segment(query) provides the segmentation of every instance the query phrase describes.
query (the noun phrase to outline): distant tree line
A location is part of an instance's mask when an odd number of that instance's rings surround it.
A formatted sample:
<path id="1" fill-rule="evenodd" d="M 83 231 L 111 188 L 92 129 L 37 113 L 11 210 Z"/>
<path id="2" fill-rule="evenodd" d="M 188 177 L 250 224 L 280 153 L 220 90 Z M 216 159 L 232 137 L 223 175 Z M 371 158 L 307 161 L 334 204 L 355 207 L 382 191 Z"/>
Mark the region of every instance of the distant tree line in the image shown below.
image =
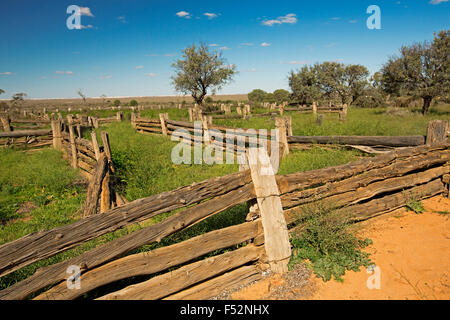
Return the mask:
<path id="1" fill-rule="evenodd" d="M 288 78 L 291 91 L 288 96 L 287 100 L 292 103 L 305 104 L 311 104 L 315 101 L 321 103 L 330 101 L 340 104 L 345 104 L 362 107 L 376 107 L 385 106 L 388 98 L 407 97 L 412 99 L 423 98 L 422 114 L 427 114 L 433 100 L 438 97 L 445 101 L 449 100 L 450 84 L 450 30 L 437 33 L 432 42 L 417 43 L 402 47 L 399 54 L 389 58 L 380 71 L 371 75 L 365 66 L 354 64 L 346 64 L 335 62 L 326 62 L 303 66 L 299 71 L 291 71 Z M 286 91 L 276 95 L 277 90 L 272 95 L 260 89 L 254 89 L 248 96 L 251 102 L 280 102 L 286 98 Z"/>

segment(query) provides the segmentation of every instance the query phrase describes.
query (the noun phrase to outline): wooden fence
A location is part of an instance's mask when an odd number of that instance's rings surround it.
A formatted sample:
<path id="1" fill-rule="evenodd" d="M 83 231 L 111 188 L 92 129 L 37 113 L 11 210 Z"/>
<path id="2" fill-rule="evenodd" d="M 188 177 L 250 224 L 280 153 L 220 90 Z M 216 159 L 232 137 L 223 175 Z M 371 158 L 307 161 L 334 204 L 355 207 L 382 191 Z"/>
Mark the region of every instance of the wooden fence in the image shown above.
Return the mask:
<path id="1" fill-rule="evenodd" d="M 94 248 L 75 257 L 40 269 L 33 275 L 0 291 L 0 299 L 24 299 L 31 294 L 38 292 L 36 299 L 74 299 L 97 288 L 131 277 L 156 275 L 148 279 L 106 294 L 99 299 L 208 299 L 230 289 L 260 279 L 262 269 L 284 274 L 291 255 L 289 233 L 301 231 L 305 208 L 310 205 L 327 205 L 344 214 L 348 214 L 355 223 L 386 213 L 403 206 L 413 199 L 419 200 L 448 192 L 448 178 L 450 170 L 450 144 L 444 143 L 400 149 L 375 157 L 363 159 L 339 166 L 306 172 L 301 172 L 285 175 L 261 175 L 262 169 L 271 169 L 267 153 L 252 148 L 248 150 L 248 170 L 190 185 L 122 205 L 101 214 L 94 214 L 71 224 L 32 234 L 0 246 L 0 277 L 30 264 L 53 256 L 90 240 L 162 214 L 173 213 L 160 222 L 147 226 Z M 211 216 L 247 202 L 250 208 L 246 221 L 240 224 L 202 234 L 188 240 L 142 253 L 126 254 L 145 245 L 157 242 L 170 235 L 190 227 Z M 67 286 L 67 268 L 74 265 L 81 268 L 80 289 L 70 290 Z M 227 252 L 214 255 L 212 253 L 226 248 Z"/>

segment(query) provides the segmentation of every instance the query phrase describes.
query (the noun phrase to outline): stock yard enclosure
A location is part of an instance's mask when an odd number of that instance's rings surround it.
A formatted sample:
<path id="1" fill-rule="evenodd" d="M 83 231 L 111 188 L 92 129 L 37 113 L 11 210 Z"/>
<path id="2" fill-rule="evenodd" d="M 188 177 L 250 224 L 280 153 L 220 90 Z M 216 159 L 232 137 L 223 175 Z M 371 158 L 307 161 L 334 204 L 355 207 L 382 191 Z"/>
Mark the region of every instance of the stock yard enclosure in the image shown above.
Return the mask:
<path id="1" fill-rule="evenodd" d="M 273 246 L 280 239 L 287 239 L 282 230 L 298 229 L 303 207 L 309 203 L 328 202 L 342 212 L 349 212 L 355 221 L 365 220 L 403 206 L 412 198 L 421 199 L 448 192 L 448 184 L 442 180 L 449 172 L 450 150 L 447 144 L 402 149 L 372 158 L 368 158 L 336 167 L 276 176 L 276 183 L 264 182 L 255 168 L 219 178 L 212 179 L 172 191 L 128 203 L 110 210 L 101 215 L 93 215 L 69 225 L 27 236 L 0 247 L 0 268 L 2 275 L 80 244 L 91 239 L 153 216 L 177 210 L 177 212 L 161 222 L 134 232 L 124 237 L 118 238 L 69 260 L 44 268 L 28 278 L 1 291 L 1 299 L 22 299 L 49 286 L 55 285 L 50 289 L 37 295 L 37 299 L 73 299 L 86 292 L 115 281 L 140 275 L 158 274 L 150 279 L 107 294 L 101 297 L 105 299 L 130 299 L 187 298 L 206 299 L 231 286 L 243 284 L 261 277 L 260 271 L 286 265 L 289 258 L 290 247 L 288 243 L 283 246 Z M 163 247 L 147 253 L 124 255 L 129 251 L 161 239 L 236 205 L 257 199 L 257 205 L 249 214 L 249 222 L 204 234 L 168 247 Z M 68 290 L 65 282 L 67 268 L 71 265 L 81 266 L 82 271 L 81 280 L 83 285 L 81 290 Z M 285 222 L 275 232 L 269 228 L 275 224 L 264 225 L 264 220 L 272 218 L 275 212 L 281 212 Z M 268 211 L 258 200 L 267 199 L 259 190 L 278 191 L 270 196 L 274 202 Z M 189 263 L 221 248 L 229 248 L 237 245 L 237 249 Z M 222 279 L 233 279 L 228 283 L 220 284 Z M 167 271 L 181 264 L 180 268 L 173 271 Z M 281 251 L 281 257 L 274 258 Z"/>
<path id="2" fill-rule="evenodd" d="M 91 140 L 85 138 L 87 130 L 94 129 L 105 123 L 125 120 L 122 112 L 113 117 L 99 118 L 78 115 L 76 119 L 69 115 L 67 120 L 50 116 L 49 128 L 29 131 L 16 130 L 1 132 L 0 137 L 10 139 L 48 137 L 51 146 L 62 151 L 64 157 L 73 168 L 79 168 L 90 180 L 81 219 L 72 223 L 30 234 L 0 246 L 0 278 L 33 264 L 78 247 L 90 241 L 140 223 L 140 227 L 123 236 L 115 237 L 75 256 L 39 269 L 32 275 L 7 287 L 0 292 L 0 299 L 74 299 L 90 293 L 101 299 L 208 299 L 228 290 L 262 279 L 262 271 L 270 270 L 276 273 L 285 273 L 291 254 L 289 234 L 301 231 L 306 210 L 310 206 L 328 205 L 341 214 L 349 214 L 354 223 L 390 212 L 407 204 L 411 199 L 420 200 L 440 194 L 449 195 L 450 145 L 448 141 L 448 121 L 430 121 L 426 136 L 380 137 L 345 136 L 315 137 L 297 137 L 292 135 L 292 120 L 286 116 L 274 118 L 281 145 L 281 154 L 287 155 L 294 145 L 327 144 L 339 144 L 352 147 L 368 147 L 367 153 L 379 153 L 374 148 L 384 147 L 383 154 L 323 169 L 272 176 L 261 175 L 261 169 L 270 167 L 269 155 L 263 153 L 258 157 L 249 142 L 254 136 L 267 130 L 256 130 L 248 136 L 243 128 L 244 147 L 232 149 L 246 154 L 248 165 L 241 167 L 241 171 L 128 202 L 115 189 L 114 181 L 116 170 L 107 131 L 101 131 L 101 147 L 94 131 L 90 134 Z M 214 116 L 204 114 L 194 107 L 190 113 L 201 122 L 170 120 L 167 113 L 161 113 L 158 118 L 146 118 L 132 112 L 131 123 L 136 131 L 168 136 L 178 129 L 185 129 L 192 142 L 198 134 L 205 145 L 217 143 L 209 131 L 213 129 L 223 133 L 234 128 L 222 125 L 214 125 Z M 138 248 L 156 243 L 243 204 L 248 204 L 248 214 L 246 220 L 234 225 L 193 236 L 186 240 L 148 251 L 135 253 Z M 66 281 L 69 266 L 78 266 L 81 271 L 81 290 L 69 290 Z M 238 117 L 249 117 L 250 108 L 244 107 Z M 144 224 L 154 218 L 160 218 L 155 224 Z M 339 120 L 346 121 L 341 109 Z M 285 110 L 281 106 L 277 115 L 282 115 Z M 7 145 L 16 147 L 14 139 Z"/>

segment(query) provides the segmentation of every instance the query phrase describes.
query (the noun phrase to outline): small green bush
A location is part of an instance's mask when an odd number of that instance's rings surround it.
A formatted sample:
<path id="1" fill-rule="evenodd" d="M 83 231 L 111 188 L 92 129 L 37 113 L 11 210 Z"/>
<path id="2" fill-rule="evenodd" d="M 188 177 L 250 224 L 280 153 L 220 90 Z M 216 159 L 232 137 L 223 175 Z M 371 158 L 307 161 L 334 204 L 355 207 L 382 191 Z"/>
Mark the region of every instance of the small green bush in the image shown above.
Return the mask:
<path id="1" fill-rule="evenodd" d="M 292 258 L 290 262 L 290 267 L 301 262 L 306 262 L 307 266 L 311 267 L 315 274 L 325 281 L 329 281 L 333 277 L 338 281 L 343 281 L 342 276 L 345 274 L 346 270 L 359 271 L 361 265 L 367 267 L 372 264 L 368 254 L 360 250 L 373 243 L 370 239 L 361 240 L 357 238 L 347 230 L 350 224 L 347 217 L 324 206 L 311 206 L 303 210 L 301 223 L 305 226 L 299 235 L 295 235 L 291 238 L 291 242 L 294 248 Z"/>

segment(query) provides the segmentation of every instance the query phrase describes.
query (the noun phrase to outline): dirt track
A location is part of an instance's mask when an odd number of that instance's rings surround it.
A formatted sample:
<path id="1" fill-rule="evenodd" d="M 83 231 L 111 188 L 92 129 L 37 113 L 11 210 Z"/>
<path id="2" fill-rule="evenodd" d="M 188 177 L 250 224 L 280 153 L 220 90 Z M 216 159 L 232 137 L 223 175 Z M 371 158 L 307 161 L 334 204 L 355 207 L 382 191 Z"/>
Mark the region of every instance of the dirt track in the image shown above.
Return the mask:
<path id="1" fill-rule="evenodd" d="M 427 212 L 420 214 L 416 214 L 405 209 L 401 209 L 387 215 L 381 216 L 361 224 L 361 228 L 358 234 L 362 237 L 367 237 L 373 240 L 373 245 L 365 250 L 371 254 L 371 258 L 379 268 L 380 274 L 379 289 L 369 289 L 367 285 L 368 279 L 372 285 L 376 285 L 374 274 L 361 267 L 361 272 L 347 272 L 344 278 L 344 283 L 339 283 L 333 280 L 326 283 L 312 275 L 307 285 L 303 280 L 299 281 L 300 286 L 292 288 L 292 277 L 285 277 L 273 276 L 235 293 L 230 296 L 234 299 L 343 299 L 359 300 L 364 299 L 387 300 L 450 299 L 450 215 L 444 213 L 440 214 L 436 211 L 450 211 L 450 199 L 439 196 L 422 202 Z M 284 292 L 283 295 L 273 294 L 277 292 Z M 287 286 L 287 290 L 282 289 Z"/>

